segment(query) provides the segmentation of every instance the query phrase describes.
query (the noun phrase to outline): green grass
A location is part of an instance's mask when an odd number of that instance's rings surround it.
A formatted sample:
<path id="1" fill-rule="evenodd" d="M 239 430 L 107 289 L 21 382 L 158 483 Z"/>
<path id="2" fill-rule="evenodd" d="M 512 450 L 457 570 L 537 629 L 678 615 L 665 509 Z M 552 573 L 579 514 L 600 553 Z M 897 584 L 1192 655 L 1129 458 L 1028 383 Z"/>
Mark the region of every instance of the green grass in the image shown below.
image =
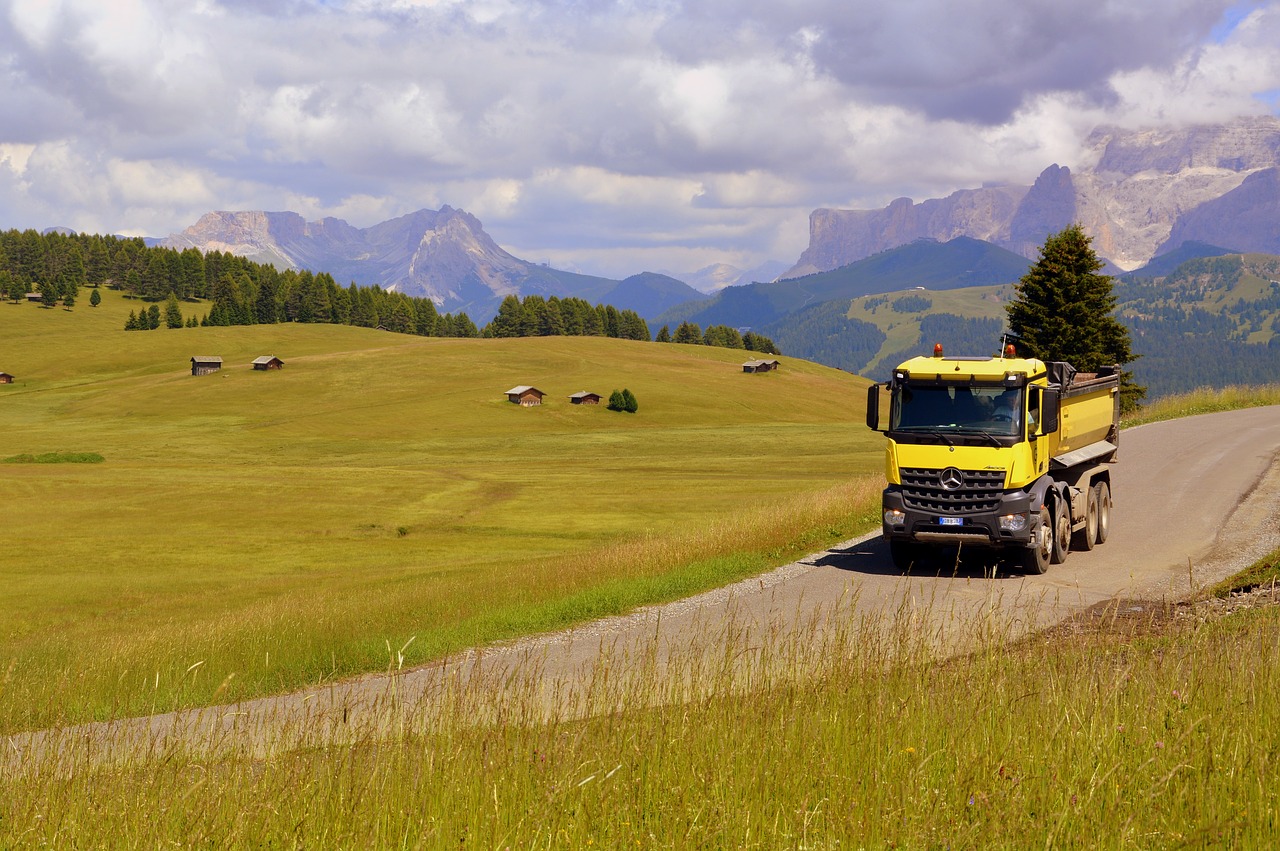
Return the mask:
<path id="1" fill-rule="evenodd" d="M 1247 408 L 1280 404 L 1280 386 L 1272 385 L 1256 386 L 1233 386 L 1221 388 L 1204 388 L 1188 393 L 1163 397 L 1122 418 L 1122 425 L 1127 428 L 1149 423 L 1202 414 Z"/>
<path id="2" fill-rule="evenodd" d="M 0 479 L 0 502 L 15 519 L 0 538 L 0 585 L 7 612 L 0 630 L 0 670 L 10 670 L 0 707 L 0 731 L 120 715 L 272 692 L 383 667 L 386 645 L 414 636 L 410 664 L 489 640 L 540 630 L 721 584 L 873 525 L 882 440 L 861 426 L 861 379 L 791 358 L 775 375 L 743 375 L 740 351 L 598 339 L 436 340 L 348 327 L 292 325 L 123 332 L 124 315 L 141 304 L 106 290 L 102 306 L 49 311 L 30 304 L 0 304 L 4 368 L 18 382 L 0 387 L 0 424 L 9 452 L 19 456 L 106 459 L 96 464 L 11 464 Z M 640 401 L 636 416 L 569 404 L 569 393 L 626 386 Z M 506 388 L 529 383 L 549 393 L 542 408 L 522 409 L 505 401 Z M 221 373 L 192 378 L 188 359 L 194 354 L 223 356 Z M 287 364 L 280 372 L 255 372 L 248 363 L 261 354 L 278 354 Z"/>
<path id="3" fill-rule="evenodd" d="M 45 464 L 70 463 L 102 463 L 105 459 L 97 453 L 55 452 L 50 452 L 38 455 L 22 454 L 0 459 L 0 463 L 22 463 Z"/>
<path id="4" fill-rule="evenodd" d="M 88 372 L 96 345 L 43 340 L 30 322 L 17 391 L 0 387 L 0 423 L 26 453 L 101 451 L 101 465 L 13 465 L 0 480 L 0 496 L 23 519 L 0 544 L 0 583 L 13 616 L 0 627 L 0 702 L 9 728 L 53 717 L 94 717 L 204 702 L 379 667 L 408 642 L 406 663 L 469 642 L 551 626 L 724 582 L 874 523 L 880 474 L 856 479 L 857 469 L 880 463 L 880 439 L 860 428 L 858 382 L 792 361 L 745 396 L 709 406 L 733 355 L 682 347 L 637 348 L 605 341 L 525 341 L 508 345 L 413 340 L 343 328 L 206 329 L 140 342 L 110 334 L 104 319 L 103 350 L 91 379 L 64 365 L 70 355 Z M 601 660 L 577 703 L 568 695 L 547 721 L 536 670 L 494 689 L 455 682 L 420 706 L 387 699 L 386 715 L 358 728 L 281 730 L 279 746 L 260 751 L 232 738 L 212 754 L 176 743 L 148 753 L 77 735 L 20 759 L 0 759 L 0 847 L 743 847 L 1269 847 L 1280 821 L 1280 610 L 1253 610 L 1208 623 L 1150 606 L 1140 619 L 1118 606 L 1087 623 L 1014 641 L 1019 626 L 992 612 L 950 628 L 976 642 L 969 654 L 943 659 L 920 629 L 913 599 L 894 613 L 862 621 L 837 611 L 833 631 L 747 640 L 732 627 L 689 639 L 698 652 L 659 670 L 653 657 Z M 496 388 L 568 380 L 562 393 L 625 382 L 643 404 L 635 418 L 562 406 L 523 412 L 462 386 L 475 358 L 513 373 Z M 179 374 L 186 356 L 280 353 L 286 372 L 192 378 Z M 1253 391 L 1185 400 L 1155 417 L 1250 403 Z M 1275 553 L 1246 572 L 1252 582 L 1274 570 Z M 0 311 L 6 341 L 21 325 Z"/>
<path id="5" fill-rule="evenodd" d="M 887 355 L 900 351 L 919 342 L 921 313 L 906 313 L 893 310 L 893 302 L 920 296 L 932 302 L 926 313 L 948 313 L 967 318 L 989 318 L 1004 321 L 1006 317 L 1006 306 L 1013 294 L 1012 285 L 997 285 L 949 290 L 929 291 L 908 290 L 884 295 L 860 297 L 852 300 L 847 317 L 875 324 L 886 336 L 885 342 L 868 364 L 876 364 Z"/>
<path id="6" fill-rule="evenodd" d="M 702 636 L 707 642 L 724 641 L 721 655 L 663 672 L 640 660 L 603 660 L 591 688 L 597 706 L 623 705 L 582 720 L 574 711 L 543 723 L 532 684 L 512 681 L 497 695 L 456 685 L 429 706 L 389 706 L 388 724 L 344 731 L 339 740 L 257 756 L 234 749 L 212 757 L 177 746 L 140 756 L 101 747 L 105 762 L 50 750 L 10 772 L 0 804 L 0 845 L 104 847 L 169 844 L 218 847 L 753 848 L 919 847 L 986 848 L 1270 847 L 1280 816 L 1280 609 L 1259 610 L 1208 623 L 1172 620 L 1157 606 L 1139 619 L 1115 609 L 1078 627 L 1011 642 L 1013 624 L 995 616 L 958 627 L 983 637 L 973 653 L 947 659 L 936 657 L 906 601 L 896 617 L 845 624 L 819 641 L 805 634 L 749 647 L 741 637 Z"/>

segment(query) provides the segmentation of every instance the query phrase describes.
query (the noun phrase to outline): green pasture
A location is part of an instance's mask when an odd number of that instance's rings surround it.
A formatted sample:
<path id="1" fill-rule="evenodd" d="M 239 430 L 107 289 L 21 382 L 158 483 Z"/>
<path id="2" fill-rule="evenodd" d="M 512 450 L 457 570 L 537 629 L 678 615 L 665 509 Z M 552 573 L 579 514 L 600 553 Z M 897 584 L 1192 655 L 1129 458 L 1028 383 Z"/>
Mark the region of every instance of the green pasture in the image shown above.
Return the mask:
<path id="1" fill-rule="evenodd" d="M 479 642 L 553 626 L 718 584 L 853 531 L 875 505 L 843 495 L 853 479 L 878 480 L 883 443 L 862 425 L 862 379 L 786 357 L 778 373 L 742 374 L 743 351 L 590 338 L 430 339 L 352 327 L 298 324 L 124 332 L 124 318 L 145 304 L 104 289 L 102 306 L 91 308 L 84 293 L 73 310 L 0 302 L 0 369 L 18 378 L 0 389 L 0 459 L 57 458 L 65 462 L 0 464 L 0 499 L 8 519 L 0 543 L 0 731 L 134 713 L 274 691 L 386 666 L 386 643 L 410 645 L 409 663 Z M 639 398 L 637 415 L 569 404 L 573 391 L 610 392 L 625 386 Z M 543 407 L 524 410 L 506 401 L 505 389 L 530 384 L 548 393 Z M 223 371 L 198 378 L 188 374 L 192 355 L 221 355 Z M 286 361 L 279 372 L 253 372 L 251 359 L 270 353 Z"/>
<path id="2" fill-rule="evenodd" d="M 918 342 L 920 334 L 920 320 L 924 313 L 899 312 L 892 305 L 902 299 L 925 298 L 933 302 L 926 313 L 948 313 L 967 318 L 990 318 L 1005 321 L 1006 305 L 1013 295 L 1013 288 L 1010 284 L 935 291 L 925 290 L 910 290 L 853 299 L 846 314 L 847 318 L 868 322 L 877 326 L 886 336 L 885 341 L 870 363 L 875 364 L 890 353 L 898 352 Z"/>

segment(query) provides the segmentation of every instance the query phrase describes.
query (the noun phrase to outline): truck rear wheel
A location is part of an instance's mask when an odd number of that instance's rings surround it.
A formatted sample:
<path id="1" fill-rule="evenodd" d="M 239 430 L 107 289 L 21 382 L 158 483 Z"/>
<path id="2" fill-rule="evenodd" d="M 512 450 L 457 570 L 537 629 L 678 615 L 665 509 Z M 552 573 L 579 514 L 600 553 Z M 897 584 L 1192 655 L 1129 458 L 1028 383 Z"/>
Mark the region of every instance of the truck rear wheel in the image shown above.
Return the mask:
<path id="1" fill-rule="evenodd" d="M 904 573 L 908 572 L 914 563 L 920 559 L 921 548 L 911 541 L 899 540 L 890 540 L 889 545 L 891 557 L 895 568 Z"/>
<path id="2" fill-rule="evenodd" d="M 1100 481 L 1093 486 L 1096 494 L 1097 510 L 1098 517 L 1095 538 L 1095 542 L 1100 545 L 1106 542 L 1109 534 L 1110 515 L 1112 504 L 1109 484 L 1105 481 Z"/>
<path id="3" fill-rule="evenodd" d="M 1053 542 L 1051 560 L 1054 565 L 1064 563 L 1070 551 L 1071 539 L 1071 527 L 1070 514 L 1065 500 L 1060 498 L 1055 500 L 1053 518 Z"/>
<path id="4" fill-rule="evenodd" d="M 1039 522 L 1038 527 L 1034 532 L 1034 538 L 1026 549 L 1022 551 L 1021 563 L 1025 573 L 1038 575 L 1046 573 L 1051 562 L 1053 546 L 1052 521 L 1047 506 L 1041 506 L 1039 513 Z"/>
<path id="5" fill-rule="evenodd" d="M 1085 524 L 1083 528 L 1074 533 L 1072 539 L 1072 549 L 1088 551 L 1093 549 L 1097 541 L 1099 513 L 1098 502 L 1098 493 L 1096 487 L 1089 487 L 1086 497 Z"/>

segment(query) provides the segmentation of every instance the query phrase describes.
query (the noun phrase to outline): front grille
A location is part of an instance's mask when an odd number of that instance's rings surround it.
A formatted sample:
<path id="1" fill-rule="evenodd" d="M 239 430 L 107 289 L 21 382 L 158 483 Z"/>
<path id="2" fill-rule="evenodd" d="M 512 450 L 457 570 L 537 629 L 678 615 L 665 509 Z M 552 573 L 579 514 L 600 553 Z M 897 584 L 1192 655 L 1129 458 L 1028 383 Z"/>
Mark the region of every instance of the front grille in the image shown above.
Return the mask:
<path id="1" fill-rule="evenodd" d="M 903 468 L 901 472 L 904 503 L 908 508 L 931 514 L 946 515 L 969 515 L 993 512 L 998 506 L 1002 496 L 1005 475 L 1003 471 L 971 470 L 955 470 L 959 475 L 959 486 L 949 489 L 942 485 L 943 474 L 952 469 Z"/>

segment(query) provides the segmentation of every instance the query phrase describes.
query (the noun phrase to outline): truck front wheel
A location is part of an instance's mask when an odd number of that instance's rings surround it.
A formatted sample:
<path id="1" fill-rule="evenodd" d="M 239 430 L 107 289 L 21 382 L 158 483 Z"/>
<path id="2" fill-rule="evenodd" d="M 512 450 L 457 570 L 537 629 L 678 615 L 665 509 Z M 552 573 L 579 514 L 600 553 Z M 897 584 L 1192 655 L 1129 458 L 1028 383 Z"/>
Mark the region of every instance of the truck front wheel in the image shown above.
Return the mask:
<path id="1" fill-rule="evenodd" d="M 1040 506 L 1038 527 L 1033 532 L 1034 537 L 1029 546 L 1022 553 L 1022 566 L 1025 572 L 1031 574 L 1043 574 L 1047 571 L 1051 561 L 1053 549 L 1053 530 L 1052 521 L 1047 506 Z"/>

